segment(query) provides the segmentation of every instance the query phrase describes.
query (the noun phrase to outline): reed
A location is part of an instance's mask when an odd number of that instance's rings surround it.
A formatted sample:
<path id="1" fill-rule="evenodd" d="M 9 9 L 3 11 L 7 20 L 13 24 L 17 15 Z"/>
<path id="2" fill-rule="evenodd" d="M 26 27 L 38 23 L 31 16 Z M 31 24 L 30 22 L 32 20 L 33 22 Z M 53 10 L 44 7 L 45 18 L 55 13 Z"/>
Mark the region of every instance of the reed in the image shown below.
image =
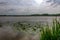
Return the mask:
<path id="1" fill-rule="evenodd" d="M 54 20 L 53 21 L 53 25 L 51 27 L 47 26 L 45 27 L 47 28 L 43 28 L 41 34 L 40 40 L 60 40 L 60 24 L 56 19 Z"/>

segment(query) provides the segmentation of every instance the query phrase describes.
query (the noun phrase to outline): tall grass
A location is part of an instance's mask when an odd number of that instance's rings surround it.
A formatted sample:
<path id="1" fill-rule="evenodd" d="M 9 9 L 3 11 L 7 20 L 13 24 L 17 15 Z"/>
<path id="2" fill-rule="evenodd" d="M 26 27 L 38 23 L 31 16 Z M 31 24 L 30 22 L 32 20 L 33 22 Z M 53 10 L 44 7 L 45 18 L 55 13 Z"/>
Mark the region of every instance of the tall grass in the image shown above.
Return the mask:
<path id="1" fill-rule="evenodd" d="M 53 21 L 53 25 L 51 27 L 47 26 L 44 28 L 42 28 L 40 40 L 60 40 L 60 24 L 56 19 Z"/>

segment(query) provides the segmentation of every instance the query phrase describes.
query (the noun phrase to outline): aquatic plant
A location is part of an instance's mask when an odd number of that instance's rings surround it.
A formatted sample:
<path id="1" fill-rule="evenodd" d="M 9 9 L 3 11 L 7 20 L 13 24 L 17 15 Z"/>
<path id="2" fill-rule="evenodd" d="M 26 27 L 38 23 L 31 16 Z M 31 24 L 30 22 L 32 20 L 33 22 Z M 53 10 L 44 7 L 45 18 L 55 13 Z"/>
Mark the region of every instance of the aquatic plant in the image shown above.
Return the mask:
<path id="1" fill-rule="evenodd" d="M 40 40 L 60 40 L 60 24 L 56 19 L 53 21 L 53 25 L 51 27 L 47 26 L 44 28 L 42 28 Z"/>

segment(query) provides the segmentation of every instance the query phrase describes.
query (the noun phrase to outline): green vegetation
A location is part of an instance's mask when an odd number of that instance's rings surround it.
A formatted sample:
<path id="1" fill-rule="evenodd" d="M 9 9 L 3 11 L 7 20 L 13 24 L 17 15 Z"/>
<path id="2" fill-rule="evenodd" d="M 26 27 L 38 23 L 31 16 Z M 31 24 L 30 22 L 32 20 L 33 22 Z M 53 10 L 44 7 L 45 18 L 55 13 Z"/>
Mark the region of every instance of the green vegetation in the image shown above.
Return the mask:
<path id="1" fill-rule="evenodd" d="M 54 13 L 56 14 L 52 13 L 53 14 L 45 13 L 35 13 L 37 14 L 32 14 L 29 16 L 60 16 L 60 13 Z"/>
<path id="2" fill-rule="evenodd" d="M 6 17 L 10 16 L 12 17 L 15 16 L 60 16 L 60 13 L 52 14 L 54 13 L 51 14 L 47 13 L 39 14 L 41 13 L 37 14 L 36 12 L 36 14 L 24 15 L 0 15 L 1 16 L 8 16 Z"/>
<path id="3" fill-rule="evenodd" d="M 41 31 L 41 25 L 38 23 L 33 24 L 29 23 L 23 23 L 25 22 L 21 23 L 23 22 L 17 22 L 13 24 L 13 28 L 14 26 L 15 30 L 20 31 L 22 31 L 35 34 Z"/>
<path id="4" fill-rule="evenodd" d="M 47 26 L 44 28 L 42 28 L 41 35 L 41 36 L 40 40 L 60 40 L 60 23 L 56 20 L 53 21 L 53 26 L 51 27 Z"/>

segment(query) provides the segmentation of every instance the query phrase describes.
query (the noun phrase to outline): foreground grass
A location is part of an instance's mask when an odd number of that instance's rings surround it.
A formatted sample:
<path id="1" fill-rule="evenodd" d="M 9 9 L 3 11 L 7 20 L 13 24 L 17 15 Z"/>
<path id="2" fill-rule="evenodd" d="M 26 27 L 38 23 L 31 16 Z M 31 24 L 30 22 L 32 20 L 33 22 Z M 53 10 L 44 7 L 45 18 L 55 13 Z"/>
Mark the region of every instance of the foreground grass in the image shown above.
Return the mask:
<path id="1" fill-rule="evenodd" d="M 47 26 L 44 28 L 42 28 L 41 35 L 41 36 L 40 40 L 60 40 L 60 23 L 56 20 L 53 21 L 53 26 L 51 27 Z"/>

